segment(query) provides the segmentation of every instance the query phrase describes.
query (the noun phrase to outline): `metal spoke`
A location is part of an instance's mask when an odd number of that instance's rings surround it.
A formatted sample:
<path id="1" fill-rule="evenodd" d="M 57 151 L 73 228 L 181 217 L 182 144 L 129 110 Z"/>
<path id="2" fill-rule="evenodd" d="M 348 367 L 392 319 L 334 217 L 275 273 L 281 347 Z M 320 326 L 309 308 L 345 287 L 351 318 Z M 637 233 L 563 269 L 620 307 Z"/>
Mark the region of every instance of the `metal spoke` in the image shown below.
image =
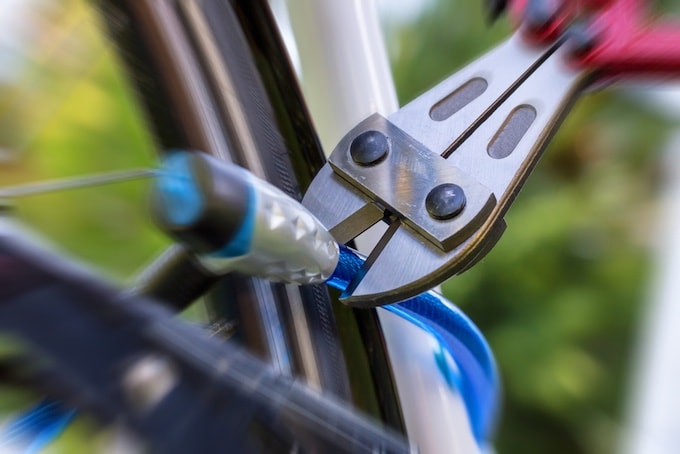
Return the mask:
<path id="1" fill-rule="evenodd" d="M 79 188 L 95 186 L 158 176 L 162 172 L 159 170 L 146 168 L 148 169 L 130 169 L 122 171 L 104 173 L 47 181 L 24 184 L 7 187 L 0 187 L 0 198 L 15 198 Z"/>

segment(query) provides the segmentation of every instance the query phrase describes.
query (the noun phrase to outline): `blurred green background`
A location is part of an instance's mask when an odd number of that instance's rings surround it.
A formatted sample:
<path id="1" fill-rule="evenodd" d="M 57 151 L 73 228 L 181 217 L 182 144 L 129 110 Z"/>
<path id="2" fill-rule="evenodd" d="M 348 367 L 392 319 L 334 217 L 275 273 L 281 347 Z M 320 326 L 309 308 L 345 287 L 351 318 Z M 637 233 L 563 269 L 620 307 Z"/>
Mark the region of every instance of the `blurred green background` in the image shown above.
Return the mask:
<path id="1" fill-rule="evenodd" d="M 676 125 L 625 90 L 609 90 L 588 95 L 568 118 L 507 217 L 508 229 L 496 248 L 474 269 L 444 284 L 444 292 L 474 319 L 488 338 L 496 354 L 503 379 L 504 401 L 496 446 L 499 453 L 614 453 L 621 434 L 636 332 L 650 284 L 651 238 L 658 218 L 656 200 L 660 170 L 659 151 Z M 82 0 L 23 0 L 22 13 L 5 20 L 13 37 L 0 42 L 0 184 L 4 186 L 32 181 L 155 165 L 154 148 L 127 82 L 92 10 Z M 66 250 L 123 283 L 168 242 L 152 228 L 145 210 L 145 182 L 129 182 L 94 189 L 69 191 L 16 200 L 17 215 Z M 502 20 L 490 26 L 485 19 L 480 0 L 440 0 L 431 2 L 417 17 L 405 22 L 387 22 L 386 31 L 399 97 L 403 104 L 508 35 L 511 27 Z M 88 423 L 82 422 L 54 447 L 55 452 L 71 452 Z M 4 406 L 17 405 L 13 399 Z"/>
<path id="2" fill-rule="evenodd" d="M 153 144 L 143 124 L 141 114 L 113 51 L 105 40 L 96 13 L 81 0 L 41 1 L 28 0 L 5 20 L 14 38 L 3 43 L 4 71 L 0 80 L 0 181 L 5 185 L 151 166 L 155 164 Z M 145 182 L 130 182 L 89 189 L 70 190 L 21 199 L 15 202 L 19 215 L 39 231 L 48 234 L 59 245 L 86 261 L 99 264 L 106 273 L 118 280 L 124 280 L 159 249 L 165 241 L 152 229 L 145 212 Z"/>

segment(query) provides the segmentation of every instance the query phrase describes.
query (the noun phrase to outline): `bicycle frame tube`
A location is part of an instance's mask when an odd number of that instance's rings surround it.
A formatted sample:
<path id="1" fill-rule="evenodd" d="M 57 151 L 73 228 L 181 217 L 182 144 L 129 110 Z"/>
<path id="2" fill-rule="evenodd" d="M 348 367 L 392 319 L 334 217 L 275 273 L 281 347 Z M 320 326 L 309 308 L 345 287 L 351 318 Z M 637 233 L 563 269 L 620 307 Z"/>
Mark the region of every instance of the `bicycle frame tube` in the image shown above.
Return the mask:
<path id="1" fill-rule="evenodd" d="M 302 85 L 325 151 L 330 153 L 343 136 L 359 122 L 376 112 L 386 116 L 398 109 L 398 103 L 375 6 L 373 1 L 353 0 L 335 1 L 293 0 L 288 2 L 291 22 L 297 39 L 297 47 L 300 55 L 302 75 Z"/>
<path id="2" fill-rule="evenodd" d="M 329 154 L 344 134 L 362 120 L 376 111 L 386 115 L 399 108 L 375 7 L 372 1 L 353 0 L 345 1 L 288 0 L 287 4 L 292 28 L 297 41 L 297 49 L 300 54 L 302 87 L 325 151 Z M 336 306 L 336 314 L 344 320 L 350 319 L 357 324 L 362 333 L 362 341 L 370 355 L 370 373 L 378 394 L 383 419 L 393 427 L 405 430 L 403 417 L 396 393 L 396 386 L 387 355 L 379 311 L 373 310 L 359 310 Z M 381 225 L 376 225 L 355 241 L 360 250 L 372 246 L 380 237 L 383 229 Z"/>

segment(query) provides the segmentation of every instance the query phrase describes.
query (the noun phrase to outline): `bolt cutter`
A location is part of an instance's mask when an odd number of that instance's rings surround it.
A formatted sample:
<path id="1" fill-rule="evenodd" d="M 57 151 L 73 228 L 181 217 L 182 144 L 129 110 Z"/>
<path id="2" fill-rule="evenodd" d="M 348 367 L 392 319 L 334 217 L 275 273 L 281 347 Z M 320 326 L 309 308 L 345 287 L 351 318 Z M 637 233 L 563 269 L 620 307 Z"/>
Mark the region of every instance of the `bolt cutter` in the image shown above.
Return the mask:
<path id="1" fill-rule="evenodd" d="M 384 222 L 389 226 L 341 298 L 348 305 L 369 307 L 397 302 L 424 291 L 473 266 L 496 244 L 506 226 L 503 218 L 557 128 L 581 92 L 592 84 L 632 78 L 655 78 L 680 75 L 680 24 L 664 21 L 650 22 L 643 0 L 514 0 L 488 2 L 492 15 L 508 10 L 518 30 L 506 41 L 386 118 L 375 114 L 357 125 L 341 140 L 310 187 L 302 202 L 341 244 L 348 243 L 374 224 Z"/>
<path id="2" fill-rule="evenodd" d="M 387 230 L 350 281 L 341 298 L 348 305 L 370 307 L 404 301 L 473 266 L 493 248 L 506 227 L 504 216 L 561 122 L 585 88 L 626 78 L 657 78 L 680 75 L 680 26 L 668 21 L 650 21 L 643 0 L 495 0 L 486 3 L 492 16 L 508 11 L 518 30 L 506 41 L 386 118 L 376 113 L 358 124 L 340 141 L 306 193 L 302 206 L 256 179 L 221 168 L 229 165 L 196 154 L 170 159 L 169 177 L 157 178 L 156 214 L 161 228 L 199 252 L 205 268 L 214 274 L 236 270 L 284 281 L 308 284 L 330 279 L 344 262 L 335 242 L 346 245 L 377 222 L 387 223 Z"/>

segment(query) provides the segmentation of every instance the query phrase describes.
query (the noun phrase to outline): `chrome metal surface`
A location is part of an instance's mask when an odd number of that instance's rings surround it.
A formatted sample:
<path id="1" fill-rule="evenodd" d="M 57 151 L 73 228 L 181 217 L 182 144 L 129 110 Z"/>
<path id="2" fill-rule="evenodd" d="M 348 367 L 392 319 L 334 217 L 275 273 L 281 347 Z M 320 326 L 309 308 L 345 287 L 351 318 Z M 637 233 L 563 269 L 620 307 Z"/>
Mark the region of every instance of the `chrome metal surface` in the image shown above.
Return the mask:
<path id="1" fill-rule="evenodd" d="M 486 119 L 548 58 L 559 48 L 559 43 L 550 47 L 535 47 L 526 45 L 519 36 L 513 36 L 505 42 L 460 70 L 434 87 L 407 104 L 398 111 L 388 116 L 389 121 L 420 142 L 428 149 L 446 156 L 467 140 Z M 454 113 L 442 120 L 433 120 L 431 114 L 438 105 L 449 96 L 476 79 L 484 80 L 487 85 L 484 91 Z"/>
<path id="2" fill-rule="evenodd" d="M 297 201 L 272 185 L 242 171 L 254 192 L 256 201 L 249 249 L 245 254 L 234 256 L 222 256 L 219 252 L 198 256 L 205 268 L 217 274 L 224 274 L 235 271 L 249 275 L 262 277 L 272 281 L 299 284 L 320 284 L 329 278 L 335 269 L 339 258 L 338 244 L 320 222 Z"/>
<path id="3" fill-rule="evenodd" d="M 451 155 L 447 161 L 468 171 L 480 182 L 491 189 L 499 201 L 497 210 L 504 211 L 506 204 L 514 198 L 525 178 L 539 157 L 544 147 L 588 80 L 587 74 L 575 71 L 566 66 L 563 56 L 558 52 L 542 64 L 521 87 L 516 90 L 478 129 L 472 136 L 468 139 Z M 522 106 L 529 106 L 536 111 L 536 117 L 518 142 L 513 152 L 503 159 L 497 159 L 488 155 L 487 149 L 516 109 Z"/>
<path id="4" fill-rule="evenodd" d="M 559 52 L 550 57 L 490 115 L 477 129 L 448 159 L 447 163 L 466 170 L 480 183 L 491 189 L 498 203 L 480 228 L 456 247 L 447 253 L 436 250 L 412 231 L 400 229 L 385 248 L 346 302 L 352 304 L 388 303 L 415 295 L 468 268 L 468 264 L 481 258 L 490 248 L 486 246 L 488 241 L 497 242 L 500 232 L 492 227 L 499 222 L 542 152 L 566 112 L 587 80 L 583 74 L 566 68 Z M 536 118 L 526 130 L 512 153 L 503 159 L 495 159 L 487 154 L 487 148 L 504 125 L 506 120 L 517 107 L 526 105 L 531 106 L 536 110 Z M 406 257 L 409 265 L 394 267 Z M 464 114 L 465 108 L 451 118 Z"/>
<path id="5" fill-rule="evenodd" d="M 500 237 L 505 227 L 502 217 L 521 187 L 560 122 L 588 80 L 588 75 L 567 67 L 559 44 L 542 48 L 531 47 L 514 37 L 385 119 L 372 116 L 344 138 L 329 159 L 336 173 L 349 183 L 335 200 L 342 198 L 342 209 L 337 212 L 335 203 L 325 209 L 336 213 L 326 216 L 323 207 L 315 206 L 311 211 L 324 222 L 332 218 L 334 230 L 353 231 L 347 224 L 366 221 L 356 214 L 361 201 L 376 203 L 405 222 L 391 234 L 362 270 L 351 294 L 345 295 L 345 303 L 364 307 L 396 302 L 415 295 L 470 267 L 486 254 Z M 454 183 L 462 187 L 467 199 L 467 205 L 460 215 L 448 221 L 435 220 L 426 212 L 424 200 L 431 189 L 442 183 Z M 383 161 L 373 166 L 359 166 L 353 162 L 347 150 L 353 138 L 369 128 L 384 132 L 391 142 L 390 152 Z M 342 186 L 343 182 L 336 179 L 332 184 Z"/>
<path id="6" fill-rule="evenodd" d="M 303 205 L 308 208 L 327 229 L 339 243 L 345 244 L 382 219 L 383 215 L 383 210 L 371 202 L 369 198 L 357 191 L 350 189 L 347 184 L 342 178 L 335 174 L 328 163 L 320 171 L 312 183 L 303 200 Z"/>
<path id="7" fill-rule="evenodd" d="M 443 250 L 447 251 L 476 230 L 490 213 L 495 203 L 494 197 L 489 190 L 463 171 L 449 164 L 444 158 L 426 149 L 422 145 L 377 114 L 370 117 L 343 138 L 329 158 L 329 162 L 335 171 L 372 199 L 403 219 L 409 226 L 419 232 Z M 437 185 L 454 182 L 463 188 L 469 202 L 460 215 L 451 220 L 438 220 L 431 217 L 426 208 L 426 197 Z M 372 166 L 359 165 L 352 159 L 350 148 L 355 138 L 371 130 L 379 131 L 386 135 L 391 142 L 390 151 L 382 161 Z"/>
<path id="8" fill-rule="evenodd" d="M 362 270 L 364 274 L 351 294 L 344 295 L 343 302 L 355 306 L 367 307 L 393 303 L 416 295 L 432 287 L 446 278 L 462 270 L 468 249 L 471 255 L 479 251 L 479 245 L 469 239 L 450 252 L 444 252 L 433 245 L 421 235 L 403 224 L 394 234 L 370 266 Z"/>

